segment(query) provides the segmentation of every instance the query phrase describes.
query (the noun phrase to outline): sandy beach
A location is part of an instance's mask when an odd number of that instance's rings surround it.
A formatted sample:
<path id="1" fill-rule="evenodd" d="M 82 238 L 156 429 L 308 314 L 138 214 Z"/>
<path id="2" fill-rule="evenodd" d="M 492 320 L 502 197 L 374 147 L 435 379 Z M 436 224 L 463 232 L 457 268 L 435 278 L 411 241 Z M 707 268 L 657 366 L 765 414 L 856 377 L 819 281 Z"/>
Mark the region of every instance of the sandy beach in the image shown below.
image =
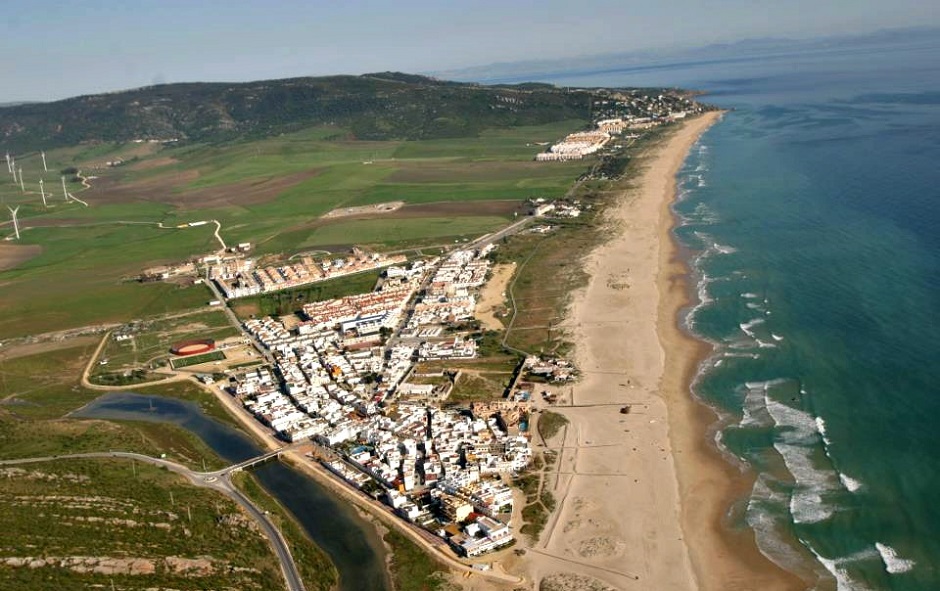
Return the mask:
<path id="1" fill-rule="evenodd" d="M 676 194 L 675 177 L 694 142 L 722 115 L 710 113 L 688 121 L 648 153 L 640 176 L 609 211 L 613 237 L 593 252 L 586 262 L 591 278 L 588 285 L 575 295 L 566 323 L 584 377 L 570 389 L 565 388 L 559 410 L 570 424 L 547 444 L 560 455 L 551 480 L 557 504 L 538 543 L 527 552 L 525 563 L 534 583 L 567 581 L 567 588 L 679 590 L 706 589 L 802 589 L 799 581 L 778 568 L 760 554 L 749 531 L 730 532 L 721 524 L 731 502 L 751 485 L 748 477 L 724 461 L 708 440 L 708 428 L 716 419 L 711 411 L 690 397 L 688 384 L 707 348 L 684 333 L 677 325 L 678 312 L 690 302 L 687 272 L 672 238 L 673 217 L 669 207 Z"/>

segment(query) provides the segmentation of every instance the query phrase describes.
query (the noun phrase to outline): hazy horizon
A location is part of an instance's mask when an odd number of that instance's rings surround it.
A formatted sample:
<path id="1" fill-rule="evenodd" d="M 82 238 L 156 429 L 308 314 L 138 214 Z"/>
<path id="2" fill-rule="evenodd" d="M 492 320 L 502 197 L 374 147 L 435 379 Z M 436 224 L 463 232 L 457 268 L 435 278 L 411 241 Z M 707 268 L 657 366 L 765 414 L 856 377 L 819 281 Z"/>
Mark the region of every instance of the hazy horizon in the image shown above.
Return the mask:
<path id="1" fill-rule="evenodd" d="M 786 6 L 770 3 L 757 7 L 742 0 L 722 0 L 704 7 L 691 0 L 674 0 L 654 6 L 630 7 L 603 0 L 589 0 L 576 5 L 555 0 L 506 4 L 490 0 L 442 5 L 423 0 L 398 3 L 393 11 L 375 1 L 313 7 L 289 0 L 270 0 L 262 6 L 237 6 L 219 10 L 206 1 L 141 2 L 131 6 L 92 0 L 83 3 L 79 13 L 70 3 L 59 0 L 40 0 L 8 10 L 1 26 L 0 49 L 7 58 L 0 64 L 0 75 L 5 81 L 0 103 L 54 101 L 78 95 L 125 90 L 155 84 L 185 82 L 228 82 L 383 71 L 443 72 L 493 64 L 574 58 L 624 52 L 686 48 L 765 37 L 800 39 L 869 33 L 882 29 L 940 25 L 936 12 L 917 0 L 900 0 L 889 7 L 875 0 L 862 0 L 847 6 L 821 6 L 808 0 L 796 0 Z"/>

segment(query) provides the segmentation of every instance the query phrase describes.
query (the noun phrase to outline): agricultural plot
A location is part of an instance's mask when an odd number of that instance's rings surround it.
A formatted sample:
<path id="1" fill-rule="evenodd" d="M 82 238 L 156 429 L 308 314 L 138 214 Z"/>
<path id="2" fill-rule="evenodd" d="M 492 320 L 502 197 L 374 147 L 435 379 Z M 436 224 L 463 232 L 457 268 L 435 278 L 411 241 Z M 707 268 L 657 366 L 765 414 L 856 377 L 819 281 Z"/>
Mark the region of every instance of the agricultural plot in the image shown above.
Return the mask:
<path id="1" fill-rule="evenodd" d="M 17 163 L 36 186 L 24 193 L 9 179 L 0 179 L 0 196 L 9 203 L 20 203 L 21 244 L 31 246 L 30 257 L 16 257 L 16 266 L 0 272 L 0 306 L 9 312 L 0 319 L 0 339 L 97 323 L 118 322 L 191 308 L 211 299 L 204 287 L 185 288 L 164 284 L 141 285 L 122 281 L 149 266 L 173 262 L 218 249 L 214 224 L 186 227 L 192 221 L 219 220 L 226 243 L 252 242 L 258 254 L 291 254 L 303 249 L 363 245 L 386 249 L 440 245 L 490 232 L 513 219 L 525 197 L 559 197 L 586 168 L 585 162 L 538 165 L 531 160 L 549 142 L 583 125 L 584 121 L 571 120 L 552 124 L 483 131 L 479 137 L 414 141 L 357 141 L 341 128 L 316 127 L 272 138 L 213 145 L 98 144 L 50 150 L 46 155 L 49 172 L 43 172 L 39 153 L 17 155 Z M 365 205 L 400 200 L 406 205 L 391 215 L 325 219 L 319 217 L 337 207 Z M 90 204 L 66 203 L 61 194 L 60 172 L 80 167 L 91 188 L 67 178 L 69 191 Z M 43 208 L 37 182 L 43 176 L 53 196 Z M 11 225 L 4 218 L 0 234 L 9 234 Z M 105 162 L 118 160 L 123 164 L 110 167 Z"/>

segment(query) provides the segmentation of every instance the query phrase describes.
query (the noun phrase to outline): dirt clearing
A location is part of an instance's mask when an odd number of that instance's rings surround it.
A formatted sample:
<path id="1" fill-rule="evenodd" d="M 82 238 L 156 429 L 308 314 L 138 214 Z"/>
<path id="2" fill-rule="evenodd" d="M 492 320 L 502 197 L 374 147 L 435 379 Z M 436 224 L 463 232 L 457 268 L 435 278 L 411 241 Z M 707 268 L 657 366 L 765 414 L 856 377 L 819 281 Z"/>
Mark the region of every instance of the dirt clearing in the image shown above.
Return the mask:
<path id="1" fill-rule="evenodd" d="M 504 309 L 505 296 L 508 285 L 514 274 L 516 267 L 516 262 L 506 264 L 499 264 L 494 267 L 491 278 L 487 282 L 481 292 L 476 314 L 483 327 L 489 330 L 501 330 L 505 327 L 495 315 Z"/>
<path id="2" fill-rule="evenodd" d="M 42 247 L 37 245 L 0 244 L 0 271 L 4 271 L 16 268 L 19 265 L 37 256 L 42 253 Z"/>

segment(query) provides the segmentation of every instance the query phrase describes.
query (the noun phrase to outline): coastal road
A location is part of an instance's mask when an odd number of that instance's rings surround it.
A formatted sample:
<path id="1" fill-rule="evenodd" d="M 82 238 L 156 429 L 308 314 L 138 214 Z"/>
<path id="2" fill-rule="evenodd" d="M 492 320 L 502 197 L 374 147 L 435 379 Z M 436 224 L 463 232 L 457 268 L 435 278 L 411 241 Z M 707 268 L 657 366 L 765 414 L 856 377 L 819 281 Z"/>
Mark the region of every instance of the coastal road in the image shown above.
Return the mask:
<path id="1" fill-rule="evenodd" d="M 524 216 L 519 220 L 496 232 L 482 237 L 462 247 L 467 249 L 472 248 L 480 248 L 492 243 L 494 243 L 503 238 L 516 233 L 524 228 L 524 227 L 538 216 Z"/>
<path id="2" fill-rule="evenodd" d="M 230 481 L 228 469 L 209 473 L 197 472 L 173 461 L 130 452 L 113 451 L 111 452 L 96 452 L 6 460 L 0 461 L 0 466 L 9 465 L 17 465 L 74 459 L 109 459 L 118 458 L 136 460 L 164 468 L 182 476 L 195 486 L 213 489 L 231 498 L 249 514 L 258 524 L 267 537 L 278 559 L 289 591 L 306 591 L 288 546 L 281 533 L 269 518 L 266 512 L 261 510 Z"/>

